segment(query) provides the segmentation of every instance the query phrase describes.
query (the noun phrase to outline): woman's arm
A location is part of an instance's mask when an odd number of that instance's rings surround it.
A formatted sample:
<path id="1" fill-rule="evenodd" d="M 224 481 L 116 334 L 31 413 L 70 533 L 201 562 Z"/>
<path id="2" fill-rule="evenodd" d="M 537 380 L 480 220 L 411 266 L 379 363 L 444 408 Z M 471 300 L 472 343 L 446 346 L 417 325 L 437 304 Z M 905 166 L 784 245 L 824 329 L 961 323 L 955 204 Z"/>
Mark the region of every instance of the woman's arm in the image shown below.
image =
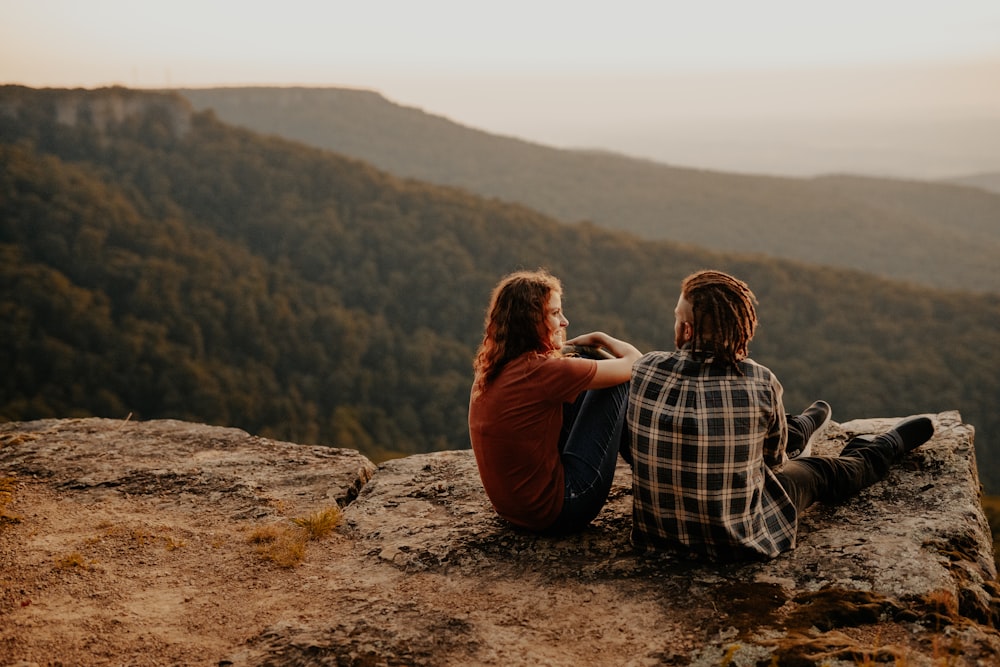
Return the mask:
<path id="1" fill-rule="evenodd" d="M 639 350 L 629 343 L 610 336 L 603 332 L 593 332 L 575 337 L 566 343 L 572 345 L 595 346 L 608 350 L 616 359 L 597 360 L 597 372 L 587 389 L 604 388 L 620 384 L 630 379 L 632 366 L 643 355 Z"/>

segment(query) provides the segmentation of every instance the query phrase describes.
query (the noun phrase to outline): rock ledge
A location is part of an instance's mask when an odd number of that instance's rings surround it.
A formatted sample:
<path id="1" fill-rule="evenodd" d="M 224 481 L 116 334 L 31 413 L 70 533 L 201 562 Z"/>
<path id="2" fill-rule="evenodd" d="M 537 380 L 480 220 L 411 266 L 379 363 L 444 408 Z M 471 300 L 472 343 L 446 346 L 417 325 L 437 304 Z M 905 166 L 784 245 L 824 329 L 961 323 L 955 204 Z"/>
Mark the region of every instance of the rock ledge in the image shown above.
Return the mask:
<path id="1" fill-rule="evenodd" d="M 986 664 L 1000 659 L 1000 609 L 990 530 L 980 505 L 972 429 L 955 411 L 935 415 L 937 435 L 893 470 L 888 478 L 843 505 L 813 507 L 802 519 L 797 549 L 767 563 L 716 566 L 671 555 L 639 556 L 629 546 L 631 495 L 629 470 L 620 466 L 608 505 L 587 532 L 567 538 L 541 538 L 512 530 L 495 517 L 481 488 L 471 451 L 449 451 L 392 460 L 377 467 L 355 451 L 271 441 L 231 429 L 172 421 L 128 422 L 92 419 L 0 424 L 0 477 L 16 480 L 8 513 L 18 517 L 0 530 L 4 593 L 0 615 L 0 664 L 43 663 L 74 657 L 78 664 L 186 662 L 244 665 L 390 665 L 547 664 L 665 665 L 849 664 L 898 659 L 909 665 Z M 259 564 L 243 534 L 257 526 L 335 505 L 343 506 L 343 521 L 334 538 L 310 545 L 304 563 L 291 569 Z M 133 543 L 111 552 L 109 517 L 128 507 L 129 520 L 159 526 L 184 548 L 137 551 Z M 78 574 L 110 592 L 89 606 L 90 617 L 68 613 L 80 589 L 54 563 L 70 548 L 99 564 Z M 835 453 L 855 434 L 881 432 L 897 420 L 876 419 L 829 425 L 816 453 Z M 153 646 L 144 653 L 137 640 L 112 642 L 90 630 L 116 627 L 127 634 L 131 617 Z M 72 525 L 47 533 L 57 519 L 32 513 L 31 501 L 77 514 Z M 170 597 L 160 578 L 181 577 L 186 589 L 182 603 Z M 238 607 L 221 610 L 205 597 L 230 601 Z M 224 533 L 230 548 L 217 546 Z"/>

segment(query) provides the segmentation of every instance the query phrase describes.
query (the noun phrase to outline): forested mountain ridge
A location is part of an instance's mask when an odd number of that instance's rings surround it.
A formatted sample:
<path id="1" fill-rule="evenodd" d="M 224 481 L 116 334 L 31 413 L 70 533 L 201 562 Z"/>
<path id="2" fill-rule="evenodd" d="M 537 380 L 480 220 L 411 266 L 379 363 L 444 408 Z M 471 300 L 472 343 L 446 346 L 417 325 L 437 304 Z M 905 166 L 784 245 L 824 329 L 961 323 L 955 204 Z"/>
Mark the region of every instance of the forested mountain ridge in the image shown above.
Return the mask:
<path id="1" fill-rule="evenodd" d="M 715 267 L 745 277 L 760 298 L 761 327 L 751 353 L 781 376 L 791 411 L 821 396 L 833 404 L 837 421 L 957 409 L 976 428 L 983 480 L 1000 481 L 994 446 L 1000 423 L 995 407 L 1000 391 L 1000 297 L 919 288 L 860 273 L 745 255 L 724 255 L 670 242 L 655 242 L 585 224 L 565 225 L 526 208 L 386 174 L 354 159 L 224 125 L 210 112 L 194 112 L 182 97 L 121 89 L 66 91 L 0 87 L 0 338 L 0 364 L 9 370 L 0 381 L 0 419 L 13 420 L 84 415 L 145 418 L 168 417 L 239 427 L 268 437 L 356 448 L 371 456 L 467 447 L 466 414 L 472 361 L 489 293 L 499 276 L 516 268 L 546 266 L 563 279 L 572 333 L 600 328 L 649 349 L 672 347 L 672 312 L 681 277 L 698 268 Z"/>
<path id="2" fill-rule="evenodd" d="M 569 223 L 587 219 L 605 228 L 627 230 L 646 238 L 675 240 L 721 251 L 756 252 L 805 262 L 858 269 L 896 279 L 949 289 L 1000 293 L 1000 271 L 995 270 L 1000 251 L 1000 193 L 959 184 L 838 176 L 803 179 L 742 175 L 680 168 L 603 152 L 560 150 L 476 130 L 417 109 L 400 106 L 371 91 L 329 88 L 225 88 L 180 90 L 200 109 L 211 108 L 226 122 L 354 156 L 397 175 L 464 188 L 480 194 L 521 203 Z"/>

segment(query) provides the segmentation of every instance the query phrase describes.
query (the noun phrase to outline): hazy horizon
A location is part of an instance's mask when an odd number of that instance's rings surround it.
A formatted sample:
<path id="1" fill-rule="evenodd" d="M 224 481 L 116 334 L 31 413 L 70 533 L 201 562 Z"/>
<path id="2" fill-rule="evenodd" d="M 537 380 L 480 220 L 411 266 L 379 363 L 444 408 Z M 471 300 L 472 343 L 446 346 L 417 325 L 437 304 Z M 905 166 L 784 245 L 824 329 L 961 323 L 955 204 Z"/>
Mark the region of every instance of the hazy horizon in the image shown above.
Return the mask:
<path id="1" fill-rule="evenodd" d="M 96 87 L 173 88 L 259 85 L 362 88 L 376 91 L 393 101 L 478 129 L 556 147 L 609 150 L 679 166 L 796 176 L 838 172 L 934 179 L 1000 171 L 1000 3 L 983 0 L 914 3 L 896 0 L 874 3 L 852 0 L 821 7 L 784 0 L 763 0 L 752 5 L 725 0 L 709 5 L 623 0 L 612 7 L 603 3 L 513 0 L 502 7 L 485 8 L 455 0 L 431 0 L 417 4 L 388 0 L 365 3 L 291 1 L 278 5 L 262 2 L 77 2 L 70 0 L 0 0 L 0 82 L 38 87 Z"/>
<path id="2" fill-rule="evenodd" d="M 400 105 L 413 106 L 474 128 L 562 148 L 606 150 L 680 166 L 790 176 L 807 176 L 839 172 L 924 179 L 944 179 L 1000 171 L 1000 59 L 960 63 L 817 68 L 813 70 L 752 70 L 581 77 L 538 74 L 490 79 L 453 77 L 406 83 L 375 90 Z M 453 91 L 476 91 L 456 98 Z M 409 102 L 422 97 L 424 105 Z"/>

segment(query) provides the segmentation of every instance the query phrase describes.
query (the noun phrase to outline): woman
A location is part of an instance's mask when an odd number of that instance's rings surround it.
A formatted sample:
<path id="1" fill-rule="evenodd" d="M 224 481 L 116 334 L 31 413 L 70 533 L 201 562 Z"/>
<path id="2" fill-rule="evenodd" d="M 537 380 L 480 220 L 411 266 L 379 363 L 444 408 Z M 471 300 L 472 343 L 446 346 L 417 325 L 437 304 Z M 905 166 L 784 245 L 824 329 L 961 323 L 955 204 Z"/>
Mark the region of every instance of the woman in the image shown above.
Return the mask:
<path id="1" fill-rule="evenodd" d="M 470 437 L 483 485 L 497 513 L 511 524 L 536 532 L 563 533 L 582 529 L 598 514 L 610 491 L 621 440 L 631 366 L 642 354 L 634 346 L 598 331 L 564 341 L 568 322 L 562 310 L 560 281 L 544 270 L 517 272 L 507 276 L 494 289 L 486 318 L 484 338 L 475 360 L 475 378 L 471 394 L 469 417 Z M 563 345 L 598 348 L 612 358 L 596 359 L 562 355 Z"/>

